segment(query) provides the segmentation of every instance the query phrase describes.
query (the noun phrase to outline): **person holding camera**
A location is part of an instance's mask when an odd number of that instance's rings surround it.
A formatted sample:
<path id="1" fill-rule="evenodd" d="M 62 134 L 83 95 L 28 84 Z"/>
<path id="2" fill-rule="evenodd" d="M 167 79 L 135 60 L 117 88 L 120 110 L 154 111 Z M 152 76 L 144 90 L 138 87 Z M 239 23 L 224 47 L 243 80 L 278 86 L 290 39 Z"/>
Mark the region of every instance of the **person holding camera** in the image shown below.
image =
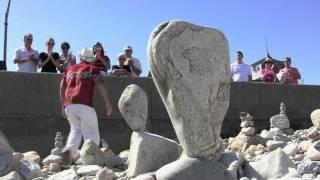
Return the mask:
<path id="1" fill-rule="evenodd" d="M 136 77 L 140 75 L 142 72 L 142 70 L 140 62 L 137 58 L 132 57 L 133 51 L 133 50 L 131 46 L 126 46 L 124 49 L 124 55 L 126 59 L 126 60 L 124 64 L 129 66 L 130 67 L 132 76 Z"/>

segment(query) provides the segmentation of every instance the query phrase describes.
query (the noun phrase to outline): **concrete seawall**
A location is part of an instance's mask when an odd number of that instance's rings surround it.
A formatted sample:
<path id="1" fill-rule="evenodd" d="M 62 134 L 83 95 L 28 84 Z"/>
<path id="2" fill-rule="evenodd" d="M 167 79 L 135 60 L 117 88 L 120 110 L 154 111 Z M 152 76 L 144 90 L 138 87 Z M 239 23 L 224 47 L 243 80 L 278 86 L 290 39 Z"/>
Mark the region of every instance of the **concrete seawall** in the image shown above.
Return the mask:
<path id="1" fill-rule="evenodd" d="M 42 155 L 49 154 L 54 145 L 54 139 L 56 131 L 61 131 L 66 139 L 69 129 L 68 122 L 61 117 L 61 106 L 59 100 L 59 84 L 62 74 L 0 72 L 0 131 L 6 135 L 15 150 L 21 152 L 36 150 Z M 320 108 L 320 86 L 302 85 L 297 86 L 274 84 L 252 83 L 232 83 L 231 90 L 230 106 L 224 121 L 221 135 L 222 137 L 235 136 L 240 130 L 239 112 L 244 111 L 248 111 L 255 119 L 255 126 L 258 130 L 269 129 L 269 118 L 274 115 L 279 113 L 280 102 L 286 103 L 287 114 L 294 129 L 299 129 L 311 127 L 310 114 L 314 109 Z M 122 93 L 126 86 L 133 83 L 138 85 L 147 92 L 149 102 L 148 107 L 149 111 L 147 127 L 148 131 L 171 138 L 175 138 L 175 134 L 168 115 L 156 88 L 151 78 L 106 77 L 105 82 L 114 107 L 114 113 L 109 117 L 106 116 L 102 99 L 100 99 L 98 95 L 94 97 L 95 101 L 95 105 L 99 120 L 100 132 L 101 137 L 107 140 L 113 150 L 117 152 L 128 149 L 131 134 L 131 130 L 123 119 L 117 107 L 117 103 Z"/>

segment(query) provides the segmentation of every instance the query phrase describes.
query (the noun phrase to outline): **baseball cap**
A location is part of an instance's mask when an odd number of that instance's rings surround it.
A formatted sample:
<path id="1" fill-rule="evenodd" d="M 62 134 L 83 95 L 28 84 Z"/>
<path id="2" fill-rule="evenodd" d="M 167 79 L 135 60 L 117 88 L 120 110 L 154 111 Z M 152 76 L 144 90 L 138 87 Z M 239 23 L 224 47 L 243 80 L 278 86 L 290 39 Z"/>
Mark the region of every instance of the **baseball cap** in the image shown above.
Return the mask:
<path id="1" fill-rule="evenodd" d="M 80 54 L 80 59 L 89 63 L 93 62 L 95 60 L 94 53 L 92 48 L 83 48 Z"/>

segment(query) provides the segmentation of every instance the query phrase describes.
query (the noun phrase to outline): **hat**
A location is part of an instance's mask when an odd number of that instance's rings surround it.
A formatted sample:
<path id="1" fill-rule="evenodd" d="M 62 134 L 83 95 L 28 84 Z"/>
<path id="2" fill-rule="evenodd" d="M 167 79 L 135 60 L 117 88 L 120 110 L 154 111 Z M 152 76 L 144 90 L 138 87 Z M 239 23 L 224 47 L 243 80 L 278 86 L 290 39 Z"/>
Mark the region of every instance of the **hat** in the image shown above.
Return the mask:
<path id="1" fill-rule="evenodd" d="M 288 62 L 291 63 L 291 58 L 289 57 L 285 57 L 284 60 L 284 62 Z"/>
<path id="2" fill-rule="evenodd" d="M 83 48 L 80 54 L 80 59 L 89 63 L 93 62 L 95 59 L 94 53 L 92 48 Z"/>
<path id="3" fill-rule="evenodd" d="M 271 62 L 273 63 L 272 58 L 269 57 L 265 58 L 265 59 L 264 63 Z"/>
<path id="4" fill-rule="evenodd" d="M 124 49 L 124 51 L 132 51 L 133 50 L 131 46 L 125 46 Z"/>

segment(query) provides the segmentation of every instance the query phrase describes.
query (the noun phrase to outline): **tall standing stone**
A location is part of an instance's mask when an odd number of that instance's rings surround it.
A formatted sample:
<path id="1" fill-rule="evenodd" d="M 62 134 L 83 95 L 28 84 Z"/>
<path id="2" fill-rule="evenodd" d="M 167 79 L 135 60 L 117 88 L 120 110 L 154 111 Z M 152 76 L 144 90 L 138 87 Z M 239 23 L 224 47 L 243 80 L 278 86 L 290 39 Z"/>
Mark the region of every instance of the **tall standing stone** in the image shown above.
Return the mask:
<path id="1" fill-rule="evenodd" d="M 228 43 L 223 33 L 216 29 L 194 25 L 183 21 L 175 20 L 160 25 L 153 31 L 149 40 L 148 51 L 150 69 L 156 86 L 168 112 L 177 135 L 187 156 L 192 157 L 203 157 L 209 159 L 218 159 L 221 154 L 221 142 L 220 133 L 223 120 L 229 104 L 230 84 L 230 68 Z"/>

